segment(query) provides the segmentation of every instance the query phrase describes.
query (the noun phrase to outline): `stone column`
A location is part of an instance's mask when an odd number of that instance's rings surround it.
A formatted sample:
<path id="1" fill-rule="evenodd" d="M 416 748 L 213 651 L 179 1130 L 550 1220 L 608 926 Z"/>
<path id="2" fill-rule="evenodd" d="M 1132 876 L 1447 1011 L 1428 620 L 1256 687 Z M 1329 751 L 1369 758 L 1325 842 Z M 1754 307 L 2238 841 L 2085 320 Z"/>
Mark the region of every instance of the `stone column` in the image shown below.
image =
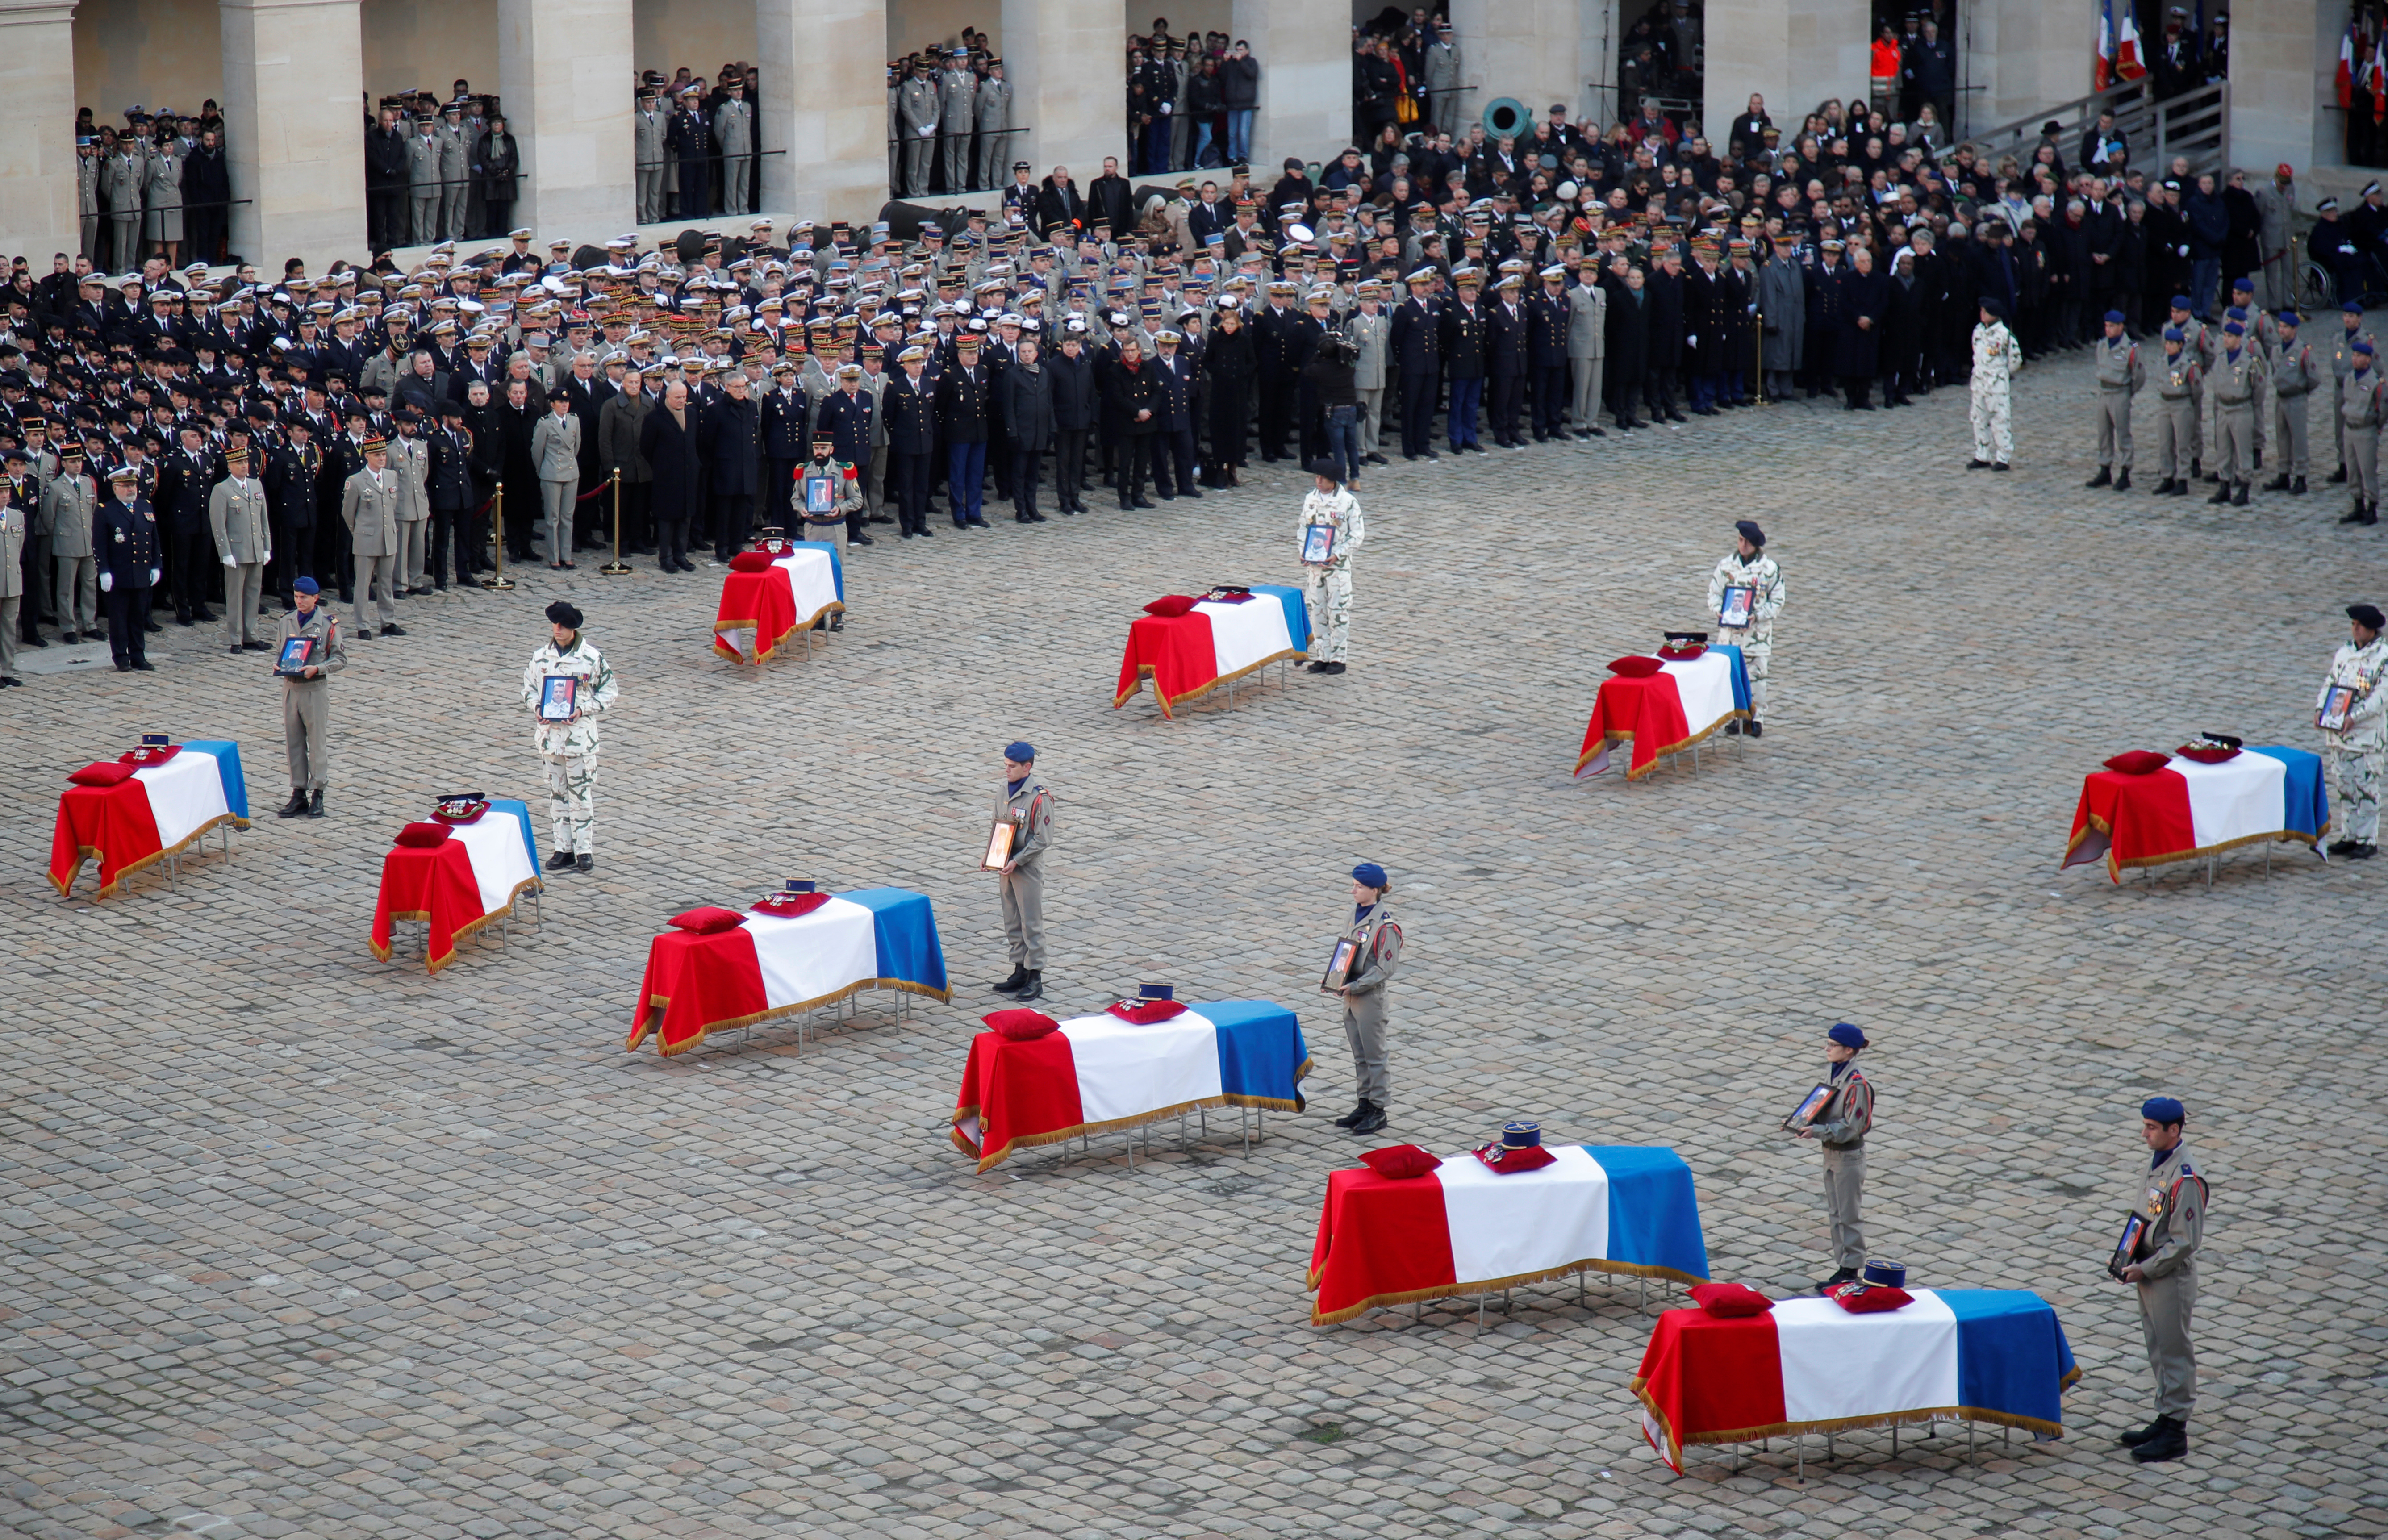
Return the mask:
<path id="1" fill-rule="evenodd" d="M 2311 0 L 2242 0 L 2231 7 L 2229 154 L 2232 163 L 2251 169 L 2251 185 L 2269 176 L 2274 166 L 2286 161 L 2303 178 L 2312 168 L 2344 164 L 2344 116 L 2323 106 L 2334 106 L 2337 55 L 2346 19 L 2343 8 L 2315 6 Z M 2373 178 L 2365 172 L 2328 190 L 2344 196 Z M 2308 210 L 2319 194 L 2301 190 L 2300 201 Z M 2358 96 L 2357 110 L 2369 110 Z"/>
<path id="2" fill-rule="evenodd" d="M 1353 61 L 1351 6 L 1341 0 L 1233 0 L 1231 35 L 1248 41 L 1260 64 L 1259 104 L 1253 125 L 1251 159 L 1254 185 L 1264 189 L 1275 182 L 1283 159 L 1298 156 L 1307 163 L 1327 160 L 1347 146 L 1353 132 L 1351 108 Z"/>
<path id="3" fill-rule="evenodd" d="M 222 0 L 220 13 L 228 159 L 234 206 L 230 211 L 230 249 L 269 273 L 294 255 L 317 270 L 336 258 L 360 259 L 366 247 L 366 206 L 363 162 L 364 95 L 359 0 Z"/>
<path id="4" fill-rule="evenodd" d="M 74 124 L 76 108 L 71 21 L 75 0 L 0 0 L 0 248 L 25 254 L 36 274 L 46 274 L 48 254 L 60 249 L 73 255 L 79 248 L 80 235 Z"/>
<path id="5" fill-rule="evenodd" d="M 499 71 L 502 106 L 520 152 L 522 181 L 512 218 L 537 231 L 540 240 L 603 241 L 631 226 L 636 218 L 633 119 L 635 91 L 631 0 L 498 0 Z"/>
<path id="6" fill-rule="evenodd" d="M 1763 95 L 1769 116 L 1788 134 L 1820 100 L 1863 89 L 1869 77 L 1871 20 L 1866 0 L 1708 0 L 1704 18 L 1706 77 L 1703 124 L 1725 125 L 1743 110 L 1751 92 Z"/>
<path id="7" fill-rule="evenodd" d="M 1552 102 L 1566 104 L 1574 123 L 1593 120 L 1605 125 L 1616 118 L 1615 74 L 1618 0 L 1452 0 L 1450 12 L 1460 49 L 1462 84 L 1477 87 L 1462 97 L 1456 130 L 1479 121 L 1491 103 L 1507 95 L 1521 101 L 1536 122 L 1543 120 Z"/>
<path id="8" fill-rule="evenodd" d="M 2094 87 L 2091 51 L 2081 42 L 2093 23 L 2072 0 L 1987 0 L 1974 6 L 1962 20 L 1957 33 L 1960 83 L 1981 89 L 1959 95 L 1957 127 L 1961 134 L 1975 133 L 2036 115 L 2048 107 L 2089 95 Z M 2153 27 L 2143 36 L 2143 46 L 2153 51 L 2161 32 Z"/>
<path id="9" fill-rule="evenodd" d="M 1008 79 L 1014 84 L 1013 123 L 1031 132 L 1010 137 L 1020 142 L 1005 159 L 1026 159 L 1040 180 L 1057 165 L 1065 165 L 1082 194 L 1100 173 L 1104 156 L 1119 157 L 1124 170 L 1128 163 L 1124 123 L 1126 30 L 1123 7 L 1087 0 L 1003 0 L 999 33 Z"/>
<path id="10" fill-rule="evenodd" d="M 868 222 L 887 199 L 885 57 L 887 32 L 885 0 L 756 0 L 757 62 L 763 97 L 757 108 L 763 150 L 786 151 L 759 160 L 763 208 L 780 215 Z"/>

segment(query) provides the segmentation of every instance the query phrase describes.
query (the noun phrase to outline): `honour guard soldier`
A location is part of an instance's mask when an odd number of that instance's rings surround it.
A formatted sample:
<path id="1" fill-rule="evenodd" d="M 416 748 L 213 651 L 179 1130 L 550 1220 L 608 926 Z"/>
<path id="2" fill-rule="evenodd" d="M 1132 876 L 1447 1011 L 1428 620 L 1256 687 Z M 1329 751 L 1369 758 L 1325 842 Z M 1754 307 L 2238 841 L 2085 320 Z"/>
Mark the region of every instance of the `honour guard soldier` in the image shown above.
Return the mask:
<path id="1" fill-rule="evenodd" d="M 805 540 L 832 542 L 843 554 L 847 546 L 849 520 L 862 512 L 864 497 L 856 465 L 837 456 L 835 441 L 826 431 L 814 435 L 811 459 L 799 463 L 788 498 Z M 842 630 L 843 614 L 830 617 L 829 630 Z"/>
<path id="2" fill-rule="evenodd" d="M 1442 353 L 1439 308 L 1430 292 L 1440 274 L 1431 267 L 1420 267 L 1405 278 L 1410 297 L 1397 308 L 1389 330 L 1389 347 L 1397 368 L 1402 415 L 1403 452 L 1405 461 L 1440 460 L 1430 442 L 1431 421 L 1439 397 Z"/>
<path id="3" fill-rule="evenodd" d="M 1007 857 L 999 867 L 1000 905 L 1012 973 L 991 988 L 1025 1003 L 1043 998 L 1041 976 L 1046 958 L 1042 918 L 1043 877 L 1042 859 L 1051 844 L 1051 795 L 1033 775 L 1035 751 L 1030 744 L 1020 740 L 1004 749 L 1005 792 L 995 812 L 996 821 L 1010 823 L 1012 834 Z"/>
<path id="4" fill-rule="evenodd" d="M 2342 472 L 2348 472 L 2355 496 L 2349 511 L 2339 522 L 2369 525 L 2377 524 L 2380 496 L 2378 452 L 2382 424 L 2388 421 L 2388 380 L 2377 365 L 2373 345 L 2368 337 L 2357 337 L 2349 348 L 2352 360 L 2349 375 L 2341 383 L 2338 419 Z"/>
<path id="5" fill-rule="evenodd" d="M 2163 335 L 2164 357 L 2157 373 L 2159 401 L 2159 481 L 2152 495 L 2182 495 L 2187 492 L 2191 458 L 2197 442 L 2197 401 L 2202 389 L 2202 369 L 2198 359 L 2186 348 L 2186 334 L 2178 327 L 2166 326 Z"/>
<path id="6" fill-rule="evenodd" d="M 1308 672 L 1337 675 L 1346 671 L 1346 653 L 1352 591 L 1351 560 L 1366 538 L 1364 516 L 1355 497 L 1340 484 L 1339 464 L 1330 457 L 1312 462 L 1315 489 L 1304 497 L 1298 536 L 1310 630 Z"/>
<path id="7" fill-rule="evenodd" d="M 644 224 L 660 223 L 664 216 L 667 117 L 661 107 L 659 87 L 650 84 L 641 86 L 634 120 L 634 170 L 638 223 Z"/>
<path id="8" fill-rule="evenodd" d="M 278 663 L 291 640 L 307 637 L 311 643 L 306 663 L 294 670 L 283 671 L 286 745 L 292 792 L 290 800 L 276 816 L 322 818 L 329 761 L 327 676 L 344 667 L 348 659 L 334 607 L 320 602 L 320 585 L 310 576 L 293 579 L 294 610 L 284 614 L 275 648 Z"/>
<path id="9" fill-rule="evenodd" d="M 396 620 L 395 596 L 401 537 L 399 521 L 401 492 L 397 476 L 387 468 L 386 440 L 375 436 L 362 441 L 363 465 L 345 479 L 341 496 L 341 517 L 349 532 L 354 564 L 355 630 L 361 639 L 374 634 L 365 616 L 367 604 L 377 600 L 382 637 L 406 635 Z"/>
<path id="10" fill-rule="evenodd" d="M 15 505 L 13 485 L 0 480 L 0 687 L 14 687 L 22 683 L 14 674 L 19 609 L 27 597 L 25 577 L 19 562 L 29 542 L 29 523 L 25 510 Z"/>
<path id="11" fill-rule="evenodd" d="M 2330 339 L 2330 360 L 2333 382 L 2333 441 L 2338 465 L 2328 478 L 2332 483 L 2345 483 L 2349 478 L 2344 419 L 2339 413 L 2344 402 L 2346 382 L 2354 372 L 2356 342 L 2376 344 L 2363 328 L 2363 312 L 2359 299 L 2350 299 L 2342 307 L 2343 329 Z"/>
<path id="12" fill-rule="evenodd" d="M 571 603 L 560 599 L 547 606 L 552 639 L 535 653 L 523 674 L 522 698 L 536 719 L 535 745 L 542 761 L 548 790 L 553 852 L 544 866 L 549 872 L 593 870 L 593 788 L 599 741 L 597 717 L 611 709 L 619 695 L 616 675 L 596 646 L 579 633 L 584 617 Z M 575 679 L 568 716 L 550 717 L 540 709 L 547 694 L 546 681 L 556 676 Z"/>
<path id="13" fill-rule="evenodd" d="M 901 197 L 915 197 L 926 196 L 931 191 L 932 165 L 941 117 L 941 98 L 933 62 L 924 55 L 910 61 L 907 77 L 898 89 L 897 109 L 902 154 Z"/>
<path id="14" fill-rule="evenodd" d="M 2299 339 L 2300 318 L 2294 311 L 2283 310 L 2277 314 L 2278 336 L 2274 350 L 2272 387 L 2275 437 L 2278 453 L 2276 477 L 2264 490 L 2305 494 L 2309 462 L 2308 399 L 2321 382 L 2322 367 L 2310 344 Z"/>
<path id="15" fill-rule="evenodd" d="M 1002 59 L 993 58 L 986 61 L 986 77 L 977 84 L 973 112 L 978 139 L 973 188 L 993 188 L 997 184 L 997 170 L 1007 138 L 1013 87 L 1004 79 Z"/>
<path id="16" fill-rule="evenodd" d="M 2379 821 L 2379 789 L 2384 752 L 2388 752 L 2388 691 L 2382 688 L 2382 676 L 2388 676 L 2388 640 L 2382 640 L 2383 612 L 2369 604 L 2357 604 L 2347 607 L 2352 638 L 2337 648 L 2316 706 L 2324 742 L 2323 752 L 2338 798 L 2347 806 L 2343 836 L 2330 846 L 2330 853 L 2356 859 L 2369 859 L 2375 851 Z"/>
<path id="17" fill-rule="evenodd" d="M 2223 353 L 2215 360 L 2208 376 L 2215 402 L 2217 475 L 2219 478 L 2216 492 L 2206 500 L 2209 503 L 2247 506 L 2252 480 L 2255 403 L 2265 375 L 2265 365 L 2256 349 L 2247 345 L 2244 324 L 2234 320 L 2225 323 Z"/>
<path id="18" fill-rule="evenodd" d="M 743 78 L 734 75 L 723 83 L 728 97 L 715 108 L 712 125 L 715 141 L 722 161 L 724 213 L 743 214 L 751 211 L 752 173 L 755 166 L 754 105 L 745 99 Z"/>
<path id="19" fill-rule="evenodd" d="M 1979 306 L 1979 321 L 1973 333 L 1973 364 L 1969 383 L 1974 449 L 1967 469 L 2007 470 L 2013 452 L 2010 407 L 2011 377 L 2022 361 L 2019 345 L 2004 323 L 2002 301 L 1986 298 Z"/>
<path id="20" fill-rule="evenodd" d="M 2092 489 L 2112 485 L 2117 491 L 2128 490 L 2133 455 L 2131 412 L 2134 397 L 2145 385 L 2146 373 L 2137 342 L 2127 337 L 2124 312 L 2108 310 L 2104 317 L 2104 337 L 2093 349 L 2097 390 L 2099 471 L 2086 485 Z"/>
<path id="21" fill-rule="evenodd" d="M 1856 1278 L 1866 1258 L 1860 1212 L 1864 1173 L 1863 1139 L 1871 1128 L 1874 1095 L 1872 1084 L 1853 1062 L 1869 1042 L 1860 1028 L 1843 1022 L 1829 1029 L 1826 1051 L 1831 1096 L 1807 1125 L 1795 1130 L 1797 1137 L 1817 1139 L 1823 1147 L 1824 1185 L 1831 1241 L 1836 1270 L 1818 1287 L 1820 1292 Z"/>
<path id="22" fill-rule="evenodd" d="M 1776 562 L 1764 554 L 1765 534 L 1755 521 L 1736 521 L 1737 542 L 1734 552 L 1721 559 L 1712 571 L 1707 590 L 1709 611 L 1718 617 L 1718 643 L 1742 647 L 1751 698 L 1751 711 L 1746 732 L 1752 738 L 1762 737 L 1771 661 L 1772 624 L 1782 610 L 1786 592 Z M 1728 589 L 1738 586 L 1749 586 L 1747 623 L 1737 626 L 1726 624 L 1724 605 Z M 1743 731 L 1741 723 L 1733 722 L 1725 729 L 1729 736 Z"/>
<path id="23" fill-rule="evenodd" d="M 943 190 L 950 195 L 964 192 L 970 185 L 971 155 L 974 104 L 978 83 L 976 73 L 968 67 L 968 50 L 957 46 L 949 52 L 949 66 L 940 77 L 940 108 Z"/>
<path id="24" fill-rule="evenodd" d="M 2118 1443 L 2131 1449 L 2134 1460 L 2146 1464 L 2178 1459 L 2189 1453 L 2186 1427 L 2195 1397 L 2195 1359 L 2189 1333 L 2196 1292 L 2196 1262 L 2208 1195 L 2205 1180 L 2193 1168 L 2183 1138 L 2186 1113 L 2179 1100 L 2159 1096 L 2146 1101 L 2141 1107 L 2143 1140 L 2153 1157 L 2132 1211 L 2147 1222 L 2120 1277 L 2136 1285 L 2146 1348 L 2156 1385 L 2156 1418 L 2147 1428 L 2119 1436 Z"/>
<path id="25" fill-rule="evenodd" d="M 98 550 L 99 585 L 107 598 L 111 652 L 117 671 L 153 671 L 146 656 L 146 633 L 148 628 L 152 590 L 160 578 L 161 542 L 154 509 L 140 490 L 141 467 L 122 463 L 109 472 L 109 497 L 100 509 L 95 542 Z"/>
<path id="26" fill-rule="evenodd" d="M 98 498 L 96 486 L 86 471 L 83 446 L 70 439 L 61 448 L 61 471 L 42 492 L 38 518 L 40 532 L 48 542 L 56 566 L 55 609 L 67 643 L 96 636 L 98 592 L 94 541 Z"/>
<path id="27" fill-rule="evenodd" d="M 1334 990 L 1344 1001 L 1344 1030 L 1353 1056 L 1359 1104 L 1336 1123 L 1359 1137 L 1374 1134 L 1387 1126 L 1390 1080 L 1385 1037 L 1385 987 L 1397 967 L 1404 937 L 1389 906 L 1390 881 L 1382 866 L 1365 861 L 1352 869 L 1353 917 L 1340 939 L 1353 944 L 1347 972 Z"/>
<path id="28" fill-rule="evenodd" d="M 216 553 L 225 568 L 227 651 L 269 651 L 267 644 L 256 637 L 256 621 L 262 596 L 264 567 L 273 556 L 268 507 L 262 483 L 251 474 L 249 449 L 238 443 L 225 450 L 228 477 L 210 490 L 208 515 Z"/>

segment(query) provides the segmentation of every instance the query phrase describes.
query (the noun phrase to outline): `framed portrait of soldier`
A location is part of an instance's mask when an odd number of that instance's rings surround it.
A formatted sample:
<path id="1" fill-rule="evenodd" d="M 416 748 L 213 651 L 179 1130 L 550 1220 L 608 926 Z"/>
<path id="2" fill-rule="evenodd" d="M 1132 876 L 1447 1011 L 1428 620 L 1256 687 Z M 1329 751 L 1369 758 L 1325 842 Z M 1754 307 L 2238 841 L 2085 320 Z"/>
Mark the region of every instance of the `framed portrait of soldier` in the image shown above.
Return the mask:
<path id="1" fill-rule="evenodd" d="M 1717 622 L 1721 629 L 1737 630 L 1749 628 L 1753 617 L 1755 590 L 1753 585 L 1734 584 L 1725 588 L 1721 597 Z"/>
<path id="2" fill-rule="evenodd" d="M 1783 1121 L 1782 1128 L 1796 1132 L 1807 1128 L 1829 1105 L 1835 1088 L 1831 1082 L 1823 1082 L 1816 1085 Z"/>
<path id="3" fill-rule="evenodd" d="M 578 677 L 569 675 L 549 675 L 542 679 L 537 714 L 541 721 L 562 722 L 570 720 L 577 711 Z"/>
<path id="4" fill-rule="evenodd" d="M 2138 1254 L 2149 1226 L 2149 1219 L 2135 1211 L 2128 1215 L 2113 1253 L 2105 1265 L 2110 1275 L 2122 1280 L 2126 1269 L 2139 1260 Z"/>
<path id="5" fill-rule="evenodd" d="M 1000 871 L 1010 858 L 1015 835 L 1015 825 L 1008 816 L 999 816 L 993 823 L 980 867 L 982 871 Z"/>
<path id="6" fill-rule="evenodd" d="M 2351 685 L 2331 685 L 2326 690 L 2316 718 L 2317 727 L 2325 732 L 2344 732 L 2346 728 L 2357 697 L 2356 688 Z"/>
<path id="7" fill-rule="evenodd" d="M 1345 936 L 1338 940 L 1320 982 L 1320 992 L 1333 994 L 1339 992 L 1349 981 L 1357 952 L 1358 943 L 1354 937 Z"/>

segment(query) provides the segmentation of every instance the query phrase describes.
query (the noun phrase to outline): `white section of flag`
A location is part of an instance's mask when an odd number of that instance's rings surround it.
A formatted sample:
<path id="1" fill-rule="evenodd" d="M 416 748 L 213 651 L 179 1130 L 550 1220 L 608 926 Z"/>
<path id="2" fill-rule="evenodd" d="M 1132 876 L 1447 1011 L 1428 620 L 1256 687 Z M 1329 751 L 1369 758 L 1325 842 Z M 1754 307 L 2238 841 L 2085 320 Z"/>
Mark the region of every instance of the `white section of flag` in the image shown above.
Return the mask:
<path id="1" fill-rule="evenodd" d="M 1284 607 L 1274 594 L 1257 594 L 1241 604 L 1199 603 L 1194 610 L 1210 617 L 1217 676 L 1227 677 L 1292 647 Z"/>
<path id="2" fill-rule="evenodd" d="M 1605 1171 L 1582 1146 L 1553 1147 L 1554 1164 L 1533 1172 L 1497 1174 L 1468 1153 L 1445 1157 L 1434 1175 L 1442 1188 L 1456 1280 L 1462 1284 L 1539 1273 L 1577 1261 L 1607 1258 L 1608 1233 L 1608 1178 Z"/>
<path id="3" fill-rule="evenodd" d="M 1772 1311 L 1778 1339 L 1786 1421 L 1797 1424 L 1958 1406 L 1957 1318 L 1930 1290 L 1916 1290 L 1912 1303 L 1894 1312 L 1855 1316 L 1825 1297 L 1777 1301 Z"/>
<path id="4" fill-rule="evenodd" d="M 1110 1123 L 1224 1094 L 1215 1025 L 1190 1009 L 1166 1022 L 1137 1026 L 1106 1012 L 1065 1020 L 1060 1029 L 1069 1039 L 1075 1067 L 1083 1120 L 1089 1124 Z"/>
<path id="5" fill-rule="evenodd" d="M 773 566 L 788 574 L 797 621 L 807 623 L 825 607 L 838 600 L 833 565 L 831 555 L 824 551 L 799 550 L 774 559 Z"/>
<path id="6" fill-rule="evenodd" d="M 1735 709 L 1730 655 L 1711 649 L 1696 659 L 1663 663 L 1661 671 L 1674 678 L 1690 735 L 1695 736 L 1727 718 Z"/>
<path id="7" fill-rule="evenodd" d="M 230 812 L 222 784 L 221 761 L 211 754 L 185 748 L 163 764 L 135 769 L 133 776 L 145 785 L 163 850 L 171 850 L 212 820 Z"/>
<path id="8" fill-rule="evenodd" d="M 811 913 L 793 919 L 749 913 L 743 923 L 753 937 L 768 1004 L 775 1008 L 833 996 L 853 984 L 877 976 L 875 924 L 871 910 L 834 896 Z"/>
<path id="9" fill-rule="evenodd" d="M 473 823 L 451 826 L 451 838 L 464 845 L 480 896 L 481 912 L 486 915 L 507 906 L 518 885 L 535 876 L 524 840 L 522 821 L 510 812 L 492 808 Z"/>
<path id="10" fill-rule="evenodd" d="M 2250 836 L 2279 831 L 2284 824 L 2286 764 L 2267 755 L 2243 752 L 2220 764 L 2206 764 L 2175 755 L 2167 765 L 2187 782 L 2195 844 L 2201 849 Z"/>

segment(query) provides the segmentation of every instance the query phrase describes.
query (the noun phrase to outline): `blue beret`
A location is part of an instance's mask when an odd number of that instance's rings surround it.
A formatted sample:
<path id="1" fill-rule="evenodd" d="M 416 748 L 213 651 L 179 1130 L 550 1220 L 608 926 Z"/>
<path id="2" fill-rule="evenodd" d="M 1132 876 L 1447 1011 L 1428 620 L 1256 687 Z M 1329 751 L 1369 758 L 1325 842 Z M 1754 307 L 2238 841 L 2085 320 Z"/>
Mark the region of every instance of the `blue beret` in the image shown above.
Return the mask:
<path id="1" fill-rule="evenodd" d="M 320 594 L 320 586 L 315 579 L 302 576 L 293 580 L 294 592 L 313 594 Z"/>
<path id="2" fill-rule="evenodd" d="M 1371 862 L 1364 862 L 1355 866 L 1351 872 L 1353 880 L 1370 888 L 1383 889 L 1389 885 L 1386 872 L 1380 865 Z"/>
<path id="3" fill-rule="evenodd" d="M 2252 293 L 2255 287 L 2252 277 L 2243 275 L 2234 280 L 2232 286 L 2233 292 L 2245 292 Z"/>
<path id="4" fill-rule="evenodd" d="M 2243 324 L 2236 320 L 2226 322 L 2223 329 L 2226 335 L 2235 337 L 2243 335 L 2246 329 Z"/>
<path id="5" fill-rule="evenodd" d="M 2146 1101 L 2140 1109 L 2143 1119 L 2162 1124 L 2178 1124 L 2185 1122 L 2185 1108 L 2178 1100 L 2168 1097 L 2155 1097 Z"/>
<path id="6" fill-rule="evenodd" d="M 2104 313 L 2103 319 L 2106 324 L 2116 325 L 2126 325 L 2126 317 L 2123 312 L 2116 310 L 2110 310 Z"/>
<path id="7" fill-rule="evenodd" d="M 2277 320 L 2280 325 L 2293 326 L 2301 324 L 2299 313 L 2291 308 L 2277 312 Z"/>
<path id="8" fill-rule="evenodd" d="M 1828 1032 L 1828 1038 L 1834 1043 L 1855 1050 L 1861 1050 L 1868 1046 L 1868 1041 L 1861 1030 L 1851 1024 L 1840 1023 L 1835 1025 Z"/>
<path id="9" fill-rule="evenodd" d="M 2245 321 L 2248 317 L 2248 311 L 2242 307 L 2234 305 L 2226 309 L 2226 320 Z"/>
<path id="10" fill-rule="evenodd" d="M 1754 546 L 1762 547 L 1767 542 L 1761 528 L 1753 520 L 1744 519 L 1736 522 L 1735 527 L 1738 535 Z"/>
<path id="11" fill-rule="evenodd" d="M 2189 311 L 2194 309 L 2189 297 L 2185 295 L 2176 295 L 2171 301 L 2171 308 L 2180 310 Z"/>
<path id="12" fill-rule="evenodd" d="M 2352 350 L 2358 354 L 2369 356 L 2374 353 L 2375 350 L 2373 346 L 2368 339 L 2358 338 L 2352 344 Z"/>
<path id="13" fill-rule="evenodd" d="M 1032 763 L 1035 758 L 1035 751 L 1032 745 L 1024 741 L 1016 741 L 1007 746 L 1004 752 L 1007 760 L 1017 763 Z"/>
<path id="14" fill-rule="evenodd" d="M 2344 313 L 2361 315 L 2363 308 L 2359 301 L 2350 300 L 2343 303 L 2342 310 Z"/>
<path id="15" fill-rule="evenodd" d="M 2163 334 L 2163 339 L 2169 342 L 2185 343 L 2185 335 L 2178 327 L 2166 327 Z"/>

